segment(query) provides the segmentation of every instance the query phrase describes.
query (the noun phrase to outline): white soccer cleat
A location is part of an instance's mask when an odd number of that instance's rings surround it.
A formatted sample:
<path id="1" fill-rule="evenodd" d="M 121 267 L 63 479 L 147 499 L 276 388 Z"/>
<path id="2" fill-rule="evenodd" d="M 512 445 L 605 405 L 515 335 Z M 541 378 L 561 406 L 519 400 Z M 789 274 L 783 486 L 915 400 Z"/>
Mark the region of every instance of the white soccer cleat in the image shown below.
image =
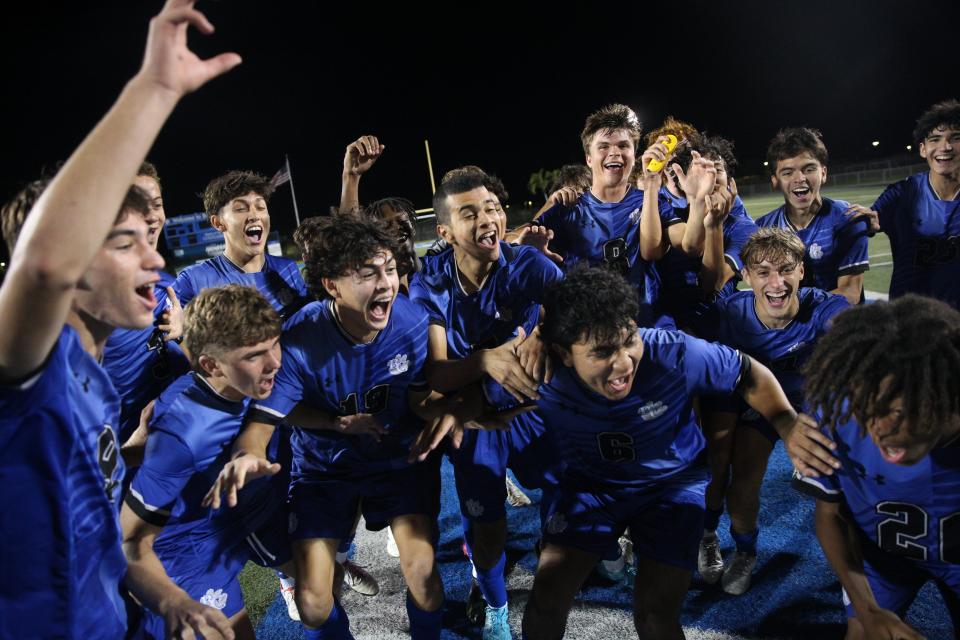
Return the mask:
<path id="1" fill-rule="evenodd" d="M 506 490 L 506 498 L 508 503 L 514 507 L 520 507 L 529 506 L 533 503 L 530 498 L 511 480 L 509 476 L 505 476 Z"/>
<path id="2" fill-rule="evenodd" d="M 738 551 L 722 576 L 722 587 L 725 592 L 732 595 L 742 595 L 750 588 L 752 572 L 757 562 L 757 557 L 756 555 Z"/>
<path id="3" fill-rule="evenodd" d="M 388 555 L 395 558 L 399 558 L 400 553 L 394 536 L 392 532 L 392 528 L 388 526 L 387 529 L 387 538 L 386 551 Z"/>
<path id="4" fill-rule="evenodd" d="M 698 557 L 698 570 L 704 582 L 708 584 L 715 584 L 720 580 L 724 572 L 724 563 L 721 552 L 719 540 L 716 533 L 704 535 L 700 542 Z"/>
<path id="5" fill-rule="evenodd" d="M 300 618 L 299 612 L 295 600 L 295 588 L 292 584 L 289 586 L 280 585 L 280 592 L 286 604 L 288 615 L 291 620 L 299 622 Z"/>
<path id="6" fill-rule="evenodd" d="M 343 583 L 360 594 L 368 596 L 375 596 L 379 591 L 379 585 L 376 579 L 367 571 L 362 567 L 349 560 L 346 560 L 341 563 L 344 575 Z"/>

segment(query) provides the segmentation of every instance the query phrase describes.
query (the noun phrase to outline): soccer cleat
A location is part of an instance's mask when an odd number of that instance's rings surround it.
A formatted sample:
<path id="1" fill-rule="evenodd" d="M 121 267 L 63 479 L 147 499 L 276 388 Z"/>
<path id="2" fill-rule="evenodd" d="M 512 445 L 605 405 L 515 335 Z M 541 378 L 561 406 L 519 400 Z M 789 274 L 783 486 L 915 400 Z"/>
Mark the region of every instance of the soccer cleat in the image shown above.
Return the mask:
<path id="1" fill-rule="evenodd" d="M 498 608 L 487 606 L 485 612 L 485 620 L 482 633 L 482 640 L 512 640 L 508 619 L 508 605 Z"/>
<path id="2" fill-rule="evenodd" d="M 368 572 L 362 567 L 349 560 L 345 560 L 342 564 L 344 572 L 344 584 L 360 594 L 368 596 L 375 596 L 379 591 L 379 586 L 377 580 Z"/>
<path id="3" fill-rule="evenodd" d="M 724 563 L 717 534 L 705 534 L 701 540 L 699 547 L 698 560 L 698 570 L 703 581 L 708 584 L 716 584 L 720 579 L 724 572 Z"/>
<path id="4" fill-rule="evenodd" d="M 635 559 L 633 549 L 633 543 L 630 537 L 626 533 L 620 537 L 618 541 L 621 551 L 621 553 L 627 566 L 635 565 Z"/>
<path id="5" fill-rule="evenodd" d="M 486 614 L 488 608 L 482 593 L 476 580 L 472 580 L 471 589 L 468 596 L 465 609 L 467 619 L 473 624 L 478 625 L 485 624 Z"/>
<path id="6" fill-rule="evenodd" d="M 386 550 L 388 555 L 395 558 L 399 558 L 399 550 L 394 536 L 391 529 L 388 525 L 387 530 L 387 541 Z"/>
<path id="7" fill-rule="evenodd" d="M 285 586 L 281 585 L 280 592 L 286 604 L 288 615 L 291 620 L 299 622 L 300 620 L 299 612 L 294 598 L 295 590 L 295 586 Z"/>
<path id="8" fill-rule="evenodd" d="M 625 559 L 621 553 L 621 556 L 613 561 L 602 560 L 595 565 L 595 572 L 605 579 L 615 583 L 620 583 L 625 581 L 626 577 L 626 564 Z"/>
<path id="9" fill-rule="evenodd" d="M 746 592 L 750 588 L 752 572 L 757 562 L 757 555 L 738 551 L 729 565 L 723 574 L 721 583 L 724 592 L 733 595 L 740 595 Z"/>
<path id="10" fill-rule="evenodd" d="M 507 503 L 514 507 L 522 507 L 531 505 L 532 503 L 531 499 L 511 480 L 509 476 L 505 476 Z"/>

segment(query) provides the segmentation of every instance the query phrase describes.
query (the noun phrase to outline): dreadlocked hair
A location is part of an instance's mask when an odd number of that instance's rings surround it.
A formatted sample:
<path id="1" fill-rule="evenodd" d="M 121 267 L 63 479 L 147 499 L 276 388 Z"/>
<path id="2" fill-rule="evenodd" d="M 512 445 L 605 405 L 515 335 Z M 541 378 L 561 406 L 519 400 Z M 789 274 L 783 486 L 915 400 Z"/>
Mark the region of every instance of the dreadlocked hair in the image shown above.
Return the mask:
<path id="1" fill-rule="evenodd" d="M 821 411 L 821 422 L 832 429 L 854 417 L 860 422 L 861 435 L 868 419 L 886 415 L 894 399 L 902 398 L 905 415 L 910 422 L 912 432 L 919 436 L 933 436 L 952 423 L 953 418 L 960 410 L 960 312 L 937 300 L 914 295 L 908 295 L 891 302 L 879 302 L 850 309 L 837 316 L 830 331 L 818 341 L 814 352 L 803 368 L 806 399 L 810 406 Z"/>

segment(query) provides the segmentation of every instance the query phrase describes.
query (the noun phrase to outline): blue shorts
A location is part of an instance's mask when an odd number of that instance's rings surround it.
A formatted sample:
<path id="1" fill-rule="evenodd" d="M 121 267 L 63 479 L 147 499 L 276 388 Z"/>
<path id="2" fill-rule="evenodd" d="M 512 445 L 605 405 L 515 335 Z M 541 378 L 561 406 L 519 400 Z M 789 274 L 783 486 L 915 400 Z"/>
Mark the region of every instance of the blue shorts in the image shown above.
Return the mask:
<path id="1" fill-rule="evenodd" d="M 691 571 L 696 568 L 699 543 L 702 536 L 705 507 L 705 490 L 710 477 L 708 468 L 702 461 L 671 477 L 653 484 L 638 487 L 612 488 L 606 493 L 574 491 L 569 480 L 562 481 L 560 486 L 545 488 L 542 506 L 543 538 L 548 543 L 571 547 L 595 554 L 606 560 L 615 560 L 620 554 L 618 539 L 628 526 L 634 546 L 634 553 L 652 560 Z"/>
<path id="2" fill-rule="evenodd" d="M 329 479 L 314 477 L 299 477 L 290 485 L 288 532 L 291 540 L 324 538 L 341 540 L 350 536 L 359 509 L 365 519 L 367 528 L 374 531 L 385 528 L 396 516 L 422 514 L 435 520 L 439 514 L 440 502 L 440 455 L 432 455 L 424 462 L 359 478 Z"/>
<path id="3" fill-rule="evenodd" d="M 506 494 L 505 480 L 507 467 L 511 468 L 519 481 L 526 488 L 542 488 L 557 481 L 551 468 L 556 456 L 545 436 L 545 426 L 535 411 L 517 415 L 511 422 L 509 430 L 466 430 L 459 450 L 451 448 L 449 455 L 454 471 L 461 513 L 474 522 L 493 522 L 506 516 L 505 504 Z"/>
<path id="4" fill-rule="evenodd" d="M 740 395 L 735 393 L 726 396 L 714 395 L 701 396 L 701 408 L 704 413 L 720 412 L 725 413 L 735 413 L 738 417 L 737 421 L 738 427 L 744 427 L 752 429 L 767 439 L 773 447 L 781 439 L 774 426 L 755 410 L 751 408 Z M 800 411 L 795 404 L 794 409 Z"/>
<path id="5" fill-rule="evenodd" d="M 892 611 L 903 618 L 923 585 L 932 579 L 940 592 L 947 607 L 954 629 L 960 628 L 960 566 L 942 562 L 917 562 L 882 551 L 876 544 L 861 533 L 859 537 L 864 556 L 864 571 L 871 589 L 879 606 Z M 848 618 L 855 618 L 855 612 L 847 594 L 843 590 L 842 597 Z"/>

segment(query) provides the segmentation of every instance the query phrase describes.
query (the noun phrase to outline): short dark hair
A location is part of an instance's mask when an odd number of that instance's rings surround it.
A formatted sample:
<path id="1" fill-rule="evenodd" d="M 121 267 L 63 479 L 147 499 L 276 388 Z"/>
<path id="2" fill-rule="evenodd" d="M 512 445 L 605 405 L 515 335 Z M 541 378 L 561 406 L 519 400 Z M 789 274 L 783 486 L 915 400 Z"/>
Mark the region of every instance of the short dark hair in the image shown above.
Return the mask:
<path id="1" fill-rule="evenodd" d="M 584 164 L 569 164 L 561 167 L 558 171 L 556 179 L 549 189 L 550 193 L 556 191 L 564 187 L 570 187 L 582 193 L 590 190 L 592 183 L 592 176 L 590 168 Z"/>
<path id="2" fill-rule="evenodd" d="M 383 250 L 388 250 L 396 257 L 400 251 L 395 239 L 379 221 L 357 218 L 353 216 L 319 216 L 305 219 L 294 233 L 294 240 L 301 252 L 304 262 L 304 279 L 309 292 L 320 298 L 328 297 L 322 282 L 322 278 L 335 279 L 361 267 L 365 262 Z"/>
<path id="3" fill-rule="evenodd" d="M 509 193 L 501 179 L 494 174 L 488 173 L 478 166 L 474 165 L 468 165 L 448 171 L 442 178 L 441 183 L 445 182 L 463 173 L 475 173 L 479 175 L 483 178 L 484 185 L 490 192 L 494 194 L 501 205 L 506 205 L 509 197 Z"/>
<path id="4" fill-rule="evenodd" d="M 473 171 L 455 170 L 446 174 L 435 192 L 433 199 L 434 212 L 438 223 L 443 224 L 450 224 L 450 212 L 446 201 L 449 196 L 467 192 L 481 187 L 486 188 L 486 174 Z"/>
<path id="5" fill-rule="evenodd" d="M 923 142 L 932 131 L 941 126 L 948 126 L 955 129 L 960 130 L 960 101 L 953 99 L 949 99 L 934 104 L 919 117 L 912 134 L 915 145 Z"/>
<path id="6" fill-rule="evenodd" d="M 621 104 L 612 104 L 604 107 L 588 116 L 581 134 L 583 149 L 585 154 L 589 154 L 591 143 L 597 133 L 627 130 L 636 148 L 638 146 L 642 128 L 640 121 L 635 112 L 628 106 Z"/>
<path id="7" fill-rule="evenodd" d="M 919 435 L 934 435 L 951 424 L 951 420 L 960 410 L 960 313 L 941 301 L 914 295 L 907 295 L 892 302 L 878 302 L 851 308 L 836 316 L 831 330 L 818 341 L 814 352 L 803 367 L 806 400 L 811 407 L 821 412 L 821 423 L 832 428 L 854 416 L 861 424 L 861 434 L 867 420 L 885 415 L 894 399 L 902 398 L 905 416 L 912 422 L 911 431 Z"/>
<path id="8" fill-rule="evenodd" d="M 622 276 L 605 268 L 576 265 L 568 274 L 566 278 L 549 286 L 544 293 L 544 318 L 541 328 L 541 333 L 545 342 L 550 345 L 567 349 L 575 342 L 592 339 L 601 344 L 618 341 L 622 330 L 631 328 L 639 311 L 636 291 Z"/>
<path id="9" fill-rule="evenodd" d="M 685 142 L 678 144 L 674 158 L 671 163 L 675 162 L 685 171 L 689 169 L 692 159 L 692 151 L 696 151 L 703 157 L 709 159 L 719 159 L 723 161 L 729 177 L 733 177 L 737 165 L 737 161 L 734 152 L 734 142 L 719 136 L 712 136 L 705 133 L 686 138 Z"/>
<path id="10" fill-rule="evenodd" d="M 779 131 L 770 142 L 767 149 L 766 157 L 771 175 L 775 175 L 778 161 L 798 156 L 808 151 L 820 164 L 826 166 L 828 162 L 828 153 L 819 130 L 806 127 L 791 127 Z"/>
<path id="11" fill-rule="evenodd" d="M 26 184 L 23 188 L 0 209 L 0 224 L 5 242 L 9 253 L 12 257 L 17 240 L 28 215 L 35 205 L 37 201 L 52 181 L 53 177 L 45 177 Z M 117 214 L 115 224 L 122 222 L 130 211 L 145 215 L 151 210 L 146 192 L 132 184 L 126 194 Z"/>
<path id="12" fill-rule="evenodd" d="M 137 177 L 144 176 L 154 179 L 159 186 L 161 183 L 160 178 L 156 167 L 152 162 L 145 160 L 141 164 L 137 172 Z"/>
<path id="13" fill-rule="evenodd" d="M 273 186 L 268 178 L 252 171 L 246 171 L 232 170 L 210 181 L 204 191 L 202 197 L 205 210 L 208 216 L 218 215 L 221 209 L 234 199 L 252 192 L 258 194 L 268 202 L 274 190 Z"/>

